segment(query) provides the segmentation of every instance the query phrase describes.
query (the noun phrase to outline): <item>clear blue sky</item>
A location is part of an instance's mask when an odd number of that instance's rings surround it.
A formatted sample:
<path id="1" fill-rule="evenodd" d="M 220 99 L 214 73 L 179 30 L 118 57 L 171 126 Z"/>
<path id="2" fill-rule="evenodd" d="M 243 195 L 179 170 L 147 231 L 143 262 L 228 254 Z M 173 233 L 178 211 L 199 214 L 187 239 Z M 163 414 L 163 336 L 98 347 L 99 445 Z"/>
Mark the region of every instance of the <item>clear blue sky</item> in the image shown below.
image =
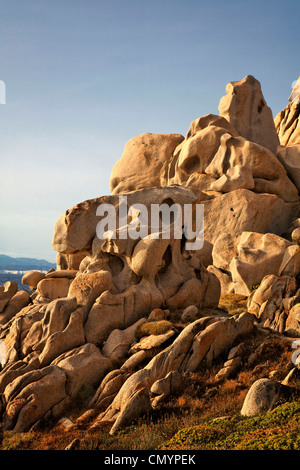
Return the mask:
<path id="1" fill-rule="evenodd" d="M 191 121 L 208 113 L 218 113 L 219 100 L 225 93 L 226 83 L 252 74 L 261 82 L 264 95 L 275 116 L 287 104 L 292 82 L 300 76 L 299 51 L 300 0 L 221 0 L 210 2 L 197 0 L 0 0 L 0 79 L 6 83 L 6 104 L 0 104 L 0 176 L 0 253 L 16 256 L 27 256 L 55 260 L 56 254 L 51 247 L 53 227 L 60 214 L 77 203 L 91 198 L 109 194 L 109 180 L 112 166 L 120 158 L 127 140 L 144 132 L 186 134 Z"/>

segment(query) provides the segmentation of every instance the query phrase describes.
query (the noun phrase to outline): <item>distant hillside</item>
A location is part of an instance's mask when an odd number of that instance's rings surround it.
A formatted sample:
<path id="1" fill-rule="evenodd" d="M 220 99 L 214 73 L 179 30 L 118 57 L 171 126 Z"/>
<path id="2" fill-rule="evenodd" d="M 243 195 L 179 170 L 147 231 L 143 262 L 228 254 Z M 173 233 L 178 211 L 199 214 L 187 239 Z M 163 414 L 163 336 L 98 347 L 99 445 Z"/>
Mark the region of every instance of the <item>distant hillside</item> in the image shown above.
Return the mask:
<path id="1" fill-rule="evenodd" d="M 18 258 L 14 258 L 6 255 L 0 254 L 0 270 L 23 271 L 34 270 L 43 271 L 47 271 L 52 268 L 56 269 L 56 263 L 51 263 L 43 259 L 28 258 L 22 257 Z"/>

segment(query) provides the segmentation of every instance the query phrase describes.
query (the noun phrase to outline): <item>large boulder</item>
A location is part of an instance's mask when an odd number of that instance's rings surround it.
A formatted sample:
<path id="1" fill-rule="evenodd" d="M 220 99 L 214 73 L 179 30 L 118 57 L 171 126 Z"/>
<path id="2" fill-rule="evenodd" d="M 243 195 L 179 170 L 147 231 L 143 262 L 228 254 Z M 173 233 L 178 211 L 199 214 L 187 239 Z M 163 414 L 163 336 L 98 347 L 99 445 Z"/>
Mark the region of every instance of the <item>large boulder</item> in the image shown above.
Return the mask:
<path id="1" fill-rule="evenodd" d="M 105 375 L 112 367 L 112 361 L 103 355 L 99 349 L 94 344 L 86 343 L 79 347 L 68 351 L 57 357 L 52 363 L 65 372 L 67 379 L 66 389 L 69 396 L 71 397 L 75 397 L 82 387 L 93 387 L 100 383 Z"/>
<path id="2" fill-rule="evenodd" d="M 3 428 L 6 430 L 11 429 L 17 432 L 23 432 L 29 430 L 31 426 L 38 422 L 48 414 L 48 416 L 56 417 L 60 414 L 62 405 L 68 403 L 68 397 L 66 391 L 66 382 L 67 378 L 65 372 L 57 366 L 49 366 L 41 370 L 30 371 L 12 381 L 5 389 L 4 396 L 6 403 L 5 413 L 3 419 Z"/>
<path id="3" fill-rule="evenodd" d="M 112 360 L 117 362 L 123 359 L 127 354 L 132 344 L 135 340 L 135 334 L 137 329 L 140 325 L 146 321 L 146 319 L 142 318 L 127 328 L 123 330 L 117 329 L 113 330 L 108 337 L 101 351 L 104 356 L 108 357 Z"/>
<path id="4" fill-rule="evenodd" d="M 282 262 L 286 249 L 293 244 L 287 240 L 272 233 L 263 234 L 254 232 L 243 232 L 237 245 L 237 255 L 233 257 L 229 265 L 229 268 L 234 285 L 235 293 L 247 295 L 251 293 L 253 287 L 259 284 L 266 275 L 275 273 L 277 274 Z"/>
<path id="5" fill-rule="evenodd" d="M 24 290 L 17 291 L 10 299 L 0 315 L 0 325 L 3 325 L 13 318 L 22 308 L 27 306 L 29 304 L 30 300 L 30 296 L 28 292 Z"/>
<path id="6" fill-rule="evenodd" d="M 167 185 L 167 179 L 168 165 L 174 150 L 180 143 L 183 139 L 183 136 L 178 134 L 155 134 L 145 133 L 141 135 L 133 138 L 126 143 L 123 155 L 115 164 L 112 170 L 110 181 L 111 194 L 122 194 L 134 190 Z"/>
<path id="7" fill-rule="evenodd" d="M 28 285 L 30 288 L 32 290 L 37 288 L 37 284 L 43 279 L 45 278 L 45 273 L 38 271 L 34 270 L 30 270 L 24 274 L 21 281 L 23 285 Z"/>
<path id="8" fill-rule="evenodd" d="M 66 297 L 68 294 L 69 288 L 73 280 L 68 278 L 44 278 L 38 282 L 37 287 L 37 291 L 40 296 L 49 300 L 53 300 Z"/>
<path id="9" fill-rule="evenodd" d="M 225 134 L 221 136 L 219 149 L 205 171 L 209 175 L 216 179 L 210 186 L 212 190 L 226 193 L 238 189 L 248 189 L 258 193 L 263 193 L 274 194 L 278 196 L 283 200 L 287 202 L 292 202 L 298 200 L 298 190 L 288 177 L 285 169 L 276 156 L 269 149 L 240 136 L 236 137 L 229 134 Z"/>
<path id="10" fill-rule="evenodd" d="M 285 232 L 299 213 L 299 203 L 286 203 L 276 195 L 266 194 L 259 194 L 246 189 L 238 189 L 203 202 L 204 206 L 205 234 L 205 238 L 213 244 L 221 234 L 231 234 L 236 238 L 244 232 L 272 233 L 279 235 Z"/>
<path id="11" fill-rule="evenodd" d="M 12 281 L 8 281 L 2 286 L 0 286 L 0 313 L 2 313 L 5 307 L 8 303 L 11 298 L 17 293 L 18 289 L 18 285 L 16 282 Z"/>
<path id="12" fill-rule="evenodd" d="M 245 399 L 240 413 L 244 416 L 256 416 L 271 410 L 283 402 L 294 400 L 299 398 L 300 394 L 300 390 L 288 386 L 267 378 L 262 378 L 253 383 L 248 392 Z"/>
<path id="13" fill-rule="evenodd" d="M 237 132 L 225 118 L 212 114 L 208 114 L 193 121 L 190 126 L 184 140 L 178 146 L 175 150 L 169 165 L 168 176 L 168 184 L 179 184 L 190 188 L 199 197 L 206 200 L 205 192 L 209 189 L 211 184 L 215 181 L 215 177 L 206 174 L 206 169 L 213 159 L 219 148 L 221 137 L 225 134 L 234 136 L 238 136 Z"/>

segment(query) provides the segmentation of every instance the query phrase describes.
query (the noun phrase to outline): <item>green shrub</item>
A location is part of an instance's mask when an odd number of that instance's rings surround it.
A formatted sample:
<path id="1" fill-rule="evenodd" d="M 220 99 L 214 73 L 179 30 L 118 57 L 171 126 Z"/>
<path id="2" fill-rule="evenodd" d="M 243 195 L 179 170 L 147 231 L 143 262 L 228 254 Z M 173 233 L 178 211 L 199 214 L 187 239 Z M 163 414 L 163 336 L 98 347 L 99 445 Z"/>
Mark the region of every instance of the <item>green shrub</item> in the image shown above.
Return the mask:
<path id="1" fill-rule="evenodd" d="M 262 450 L 266 449 L 271 450 L 300 450 L 300 403 L 292 402 L 279 406 L 273 410 L 262 415 L 254 417 L 247 417 L 237 416 L 214 420 L 205 420 L 203 424 L 183 429 L 178 432 L 168 441 L 162 444 L 159 449 L 184 449 L 188 448 L 201 449 L 229 449 Z"/>

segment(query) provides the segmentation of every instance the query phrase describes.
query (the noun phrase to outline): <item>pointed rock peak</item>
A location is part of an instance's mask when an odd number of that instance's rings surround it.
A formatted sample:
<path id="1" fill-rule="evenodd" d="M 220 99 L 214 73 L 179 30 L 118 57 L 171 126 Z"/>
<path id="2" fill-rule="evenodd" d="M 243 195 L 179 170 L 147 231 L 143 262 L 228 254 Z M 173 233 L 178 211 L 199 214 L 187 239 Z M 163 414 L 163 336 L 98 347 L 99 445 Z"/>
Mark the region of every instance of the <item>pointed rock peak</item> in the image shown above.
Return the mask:
<path id="1" fill-rule="evenodd" d="M 271 109 L 268 107 L 263 95 L 260 82 L 251 75 L 247 75 L 243 80 L 230 82 L 226 88 L 226 95 L 221 98 L 219 105 L 219 114 L 227 119 L 230 123 L 238 132 L 241 136 L 251 141 L 259 144 L 269 149 L 275 153 L 279 143 L 278 136 L 277 136 Z"/>

